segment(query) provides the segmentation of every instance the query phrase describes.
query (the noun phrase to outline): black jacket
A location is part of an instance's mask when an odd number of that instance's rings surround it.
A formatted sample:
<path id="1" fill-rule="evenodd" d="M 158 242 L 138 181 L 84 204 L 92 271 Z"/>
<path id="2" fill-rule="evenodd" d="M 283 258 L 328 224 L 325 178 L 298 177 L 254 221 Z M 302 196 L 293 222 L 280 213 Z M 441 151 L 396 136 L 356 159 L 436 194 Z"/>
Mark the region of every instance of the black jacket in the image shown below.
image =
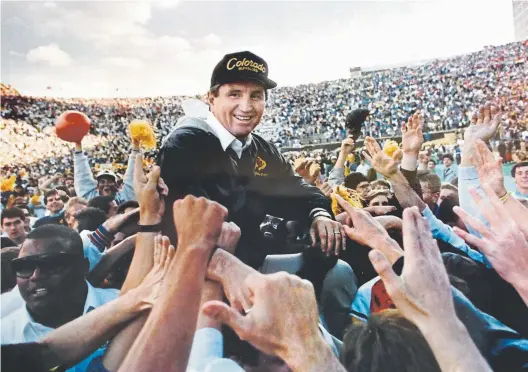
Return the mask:
<path id="1" fill-rule="evenodd" d="M 316 188 L 305 183 L 301 177 L 295 175 L 291 166 L 273 145 L 254 133 L 249 147 L 243 152 L 242 159 L 233 160 L 228 152 L 224 151 L 218 138 L 209 131 L 195 127 L 178 126 L 166 139 L 160 150 L 158 162 L 161 168 L 161 176 L 169 188 L 169 194 L 166 201 L 167 209 L 164 219 L 164 233 L 174 242 L 175 237 L 171 207 L 174 201 L 187 195 L 203 196 L 224 205 L 229 211 L 229 220 L 234 222 L 242 229 L 242 237 L 235 253 L 243 262 L 258 268 L 267 254 L 278 253 L 264 243 L 260 233 L 260 226 L 266 214 L 290 220 L 297 220 L 308 227 L 310 212 L 315 208 L 322 208 L 332 216 L 330 201 Z"/>

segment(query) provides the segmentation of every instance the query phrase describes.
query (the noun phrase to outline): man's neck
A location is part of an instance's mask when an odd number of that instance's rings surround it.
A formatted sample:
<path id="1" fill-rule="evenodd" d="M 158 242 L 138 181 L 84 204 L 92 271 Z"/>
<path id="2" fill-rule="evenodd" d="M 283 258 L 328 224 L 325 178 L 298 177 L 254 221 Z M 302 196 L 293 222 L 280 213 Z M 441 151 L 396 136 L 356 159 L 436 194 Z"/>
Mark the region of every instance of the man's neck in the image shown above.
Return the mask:
<path id="1" fill-rule="evenodd" d="M 519 187 L 517 184 L 516 188 L 518 193 L 522 195 L 523 196 L 524 196 L 528 197 L 528 187 L 526 188 Z"/>
<path id="2" fill-rule="evenodd" d="M 82 286 L 83 287 L 78 288 L 67 295 L 63 297 L 67 302 L 62 302 L 54 304 L 54 308 L 52 312 L 45 314 L 39 314 L 33 313 L 30 309 L 26 307 L 34 321 L 47 327 L 55 329 L 83 315 L 88 291 L 88 287 L 85 281 Z"/>

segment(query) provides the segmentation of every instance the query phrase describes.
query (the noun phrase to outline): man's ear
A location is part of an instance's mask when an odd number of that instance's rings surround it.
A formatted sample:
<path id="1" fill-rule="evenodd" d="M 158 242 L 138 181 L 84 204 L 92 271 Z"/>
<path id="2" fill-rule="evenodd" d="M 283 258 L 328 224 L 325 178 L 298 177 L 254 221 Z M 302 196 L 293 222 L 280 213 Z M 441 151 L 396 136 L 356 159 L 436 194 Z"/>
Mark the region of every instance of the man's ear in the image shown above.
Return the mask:
<path id="1" fill-rule="evenodd" d="M 215 99 L 214 95 L 210 92 L 208 92 L 207 101 L 210 106 L 212 106 L 214 103 L 214 99 Z"/>
<path id="2" fill-rule="evenodd" d="M 432 196 L 434 203 L 438 203 L 439 197 L 440 197 L 440 193 L 439 192 L 437 193 L 433 193 Z"/>

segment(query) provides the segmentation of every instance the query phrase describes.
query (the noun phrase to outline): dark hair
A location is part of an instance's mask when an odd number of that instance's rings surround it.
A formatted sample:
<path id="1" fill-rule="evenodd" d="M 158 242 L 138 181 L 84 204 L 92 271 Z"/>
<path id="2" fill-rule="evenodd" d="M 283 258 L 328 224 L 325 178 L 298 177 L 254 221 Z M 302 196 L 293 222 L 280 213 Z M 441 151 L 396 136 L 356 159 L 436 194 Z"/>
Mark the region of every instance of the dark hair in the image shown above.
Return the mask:
<path id="1" fill-rule="evenodd" d="M 430 160 L 429 158 L 428 163 L 431 162 L 432 162 L 436 165 L 437 164 L 435 160 L 431 159 Z"/>
<path id="2" fill-rule="evenodd" d="M 345 177 L 344 184 L 347 188 L 355 190 L 358 185 L 362 182 L 368 182 L 368 180 L 362 173 L 358 172 L 353 172 L 351 173 Z"/>
<path id="3" fill-rule="evenodd" d="M 452 197 L 448 197 L 441 202 L 436 213 L 436 217 L 441 221 L 446 224 L 452 223 L 456 223 L 459 218 L 457 214 L 453 211 L 454 206 L 459 206 L 458 200 L 456 200 Z"/>
<path id="4" fill-rule="evenodd" d="M 519 167 L 523 167 L 528 166 L 528 161 L 521 161 L 521 162 L 514 164 L 511 170 L 511 176 L 514 177 L 515 177 L 516 169 Z"/>
<path id="5" fill-rule="evenodd" d="M 441 370 L 428 344 L 419 329 L 411 322 L 402 316 L 395 310 L 388 310 L 383 312 L 372 315 L 366 323 L 358 321 L 349 327 L 344 337 L 341 361 L 348 371 L 393 372 L 420 372 L 424 371 L 433 372 Z"/>
<path id="6" fill-rule="evenodd" d="M 85 230 L 94 231 L 102 224 L 106 221 L 107 217 L 106 213 L 100 209 L 92 207 L 87 208 L 82 210 L 77 213 L 75 217 L 78 223 L 78 227 L 77 229 L 79 233 Z"/>
<path id="7" fill-rule="evenodd" d="M 21 208 L 14 207 L 10 208 L 7 208 L 1 211 L 0 223 L 3 227 L 3 222 L 5 218 L 14 218 L 18 217 L 23 221 L 25 221 L 25 215 Z"/>
<path id="8" fill-rule="evenodd" d="M 117 214 L 121 214 L 124 213 L 126 209 L 131 208 L 135 209 L 139 207 L 139 203 L 138 202 L 133 200 L 130 200 L 123 203 L 118 207 Z"/>
<path id="9" fill-rule="evenodd" d="M 54 224 L 47 224 L 32 230 L 27 236 L 26 240 L 36 240 L 53 239 L 58 241 L 72 253 L 78 253 L 84 257 L 83 243 L 79 234 L 74 230 L 66 226 Z"/>
<path id="10" fill-rule="evenodd" d="M 216 84 L 209 89 L 209 93 L 215 98 L 219 96 L 219 92 L 221 85 L 222 84 Z M 264 89 L 265 97 L 265 101 L 267 101 L 269 95 L 268 94 L 268 90 L 266 89 Z"/>
<path id="11" fill-rule="evenodd" d="M 447 153 L 445 154 L 443 154 L 441 158 L 443 160 L 444 158 L 448 158 L 449 159 L 453 162 L 454 162 L 454 158 L 451 154 Z"/>
<path id="12" fill-rule="evenodd" d="M 67 187 L 63 185 L 55 187 L 56 190 L 64 191 L 66 194 L 66 196 L 62 196 L 61 199 L 65 202 L 67 202 L 68 201 L 70 196 L 71 196 L 68 187 Z"/>
<path id="13" fill-rule="evenodd" d="M 454 186 L 458 188 L 458 177 L 456 177 L 452 179 L 450 183 Z"/>
<path id="14" fill-rule="evenodd" d="M 1 269 L 1 293 L 9 291 L 16 286 L 16 276 L 11 267 L 11 261 L 16 258 L 17 258 L 20 250 L 18 247 L 9 247 L 0 249 Z"/>
<path id="15" fill-rule="evenodd" d="M 426 183 L 431 190 L 432 193 L 439 193 L 441 188 L 441 182 L 440 178 L 437 174 L 433 173 L 428 173 L 418 177 L 418 181 Z"/>
<path id="16" fill-rule="evenodd" d="M 91 207 L 97 208 L 105 212 L 105 214 L 108 214 L 110 210 L 110 203 L 114 200 L 114 196 L 97 196 L 89 201 L 88 206 Z"/>
<path id="17" fill-rule="evenodd" d="M 68 198 L 69 193 L 67 190 L 66 186 L 62 187 L 60 186 L 45 193 L 44 200 L 44 204 L 47 205 L 47 201 L 48 197 L 55 195 L 59 195 L 58 190 L 67 192 L 65 193 L 68 194 L 65 196 L 61 196 L 60 199 L 65 203 L 69 200 L 69 196 Z"/>

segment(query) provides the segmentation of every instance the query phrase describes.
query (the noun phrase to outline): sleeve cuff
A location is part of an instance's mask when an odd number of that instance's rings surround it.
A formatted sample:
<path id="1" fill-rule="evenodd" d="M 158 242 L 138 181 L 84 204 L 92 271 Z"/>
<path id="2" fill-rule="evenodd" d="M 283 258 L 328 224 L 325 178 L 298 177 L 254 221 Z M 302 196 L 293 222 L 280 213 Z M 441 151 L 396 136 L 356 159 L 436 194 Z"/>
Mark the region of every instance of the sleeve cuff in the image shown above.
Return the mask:
<path id="1" fill-rule="evenodd" d="M 92 242 L 100 251 L 104 251 L 106 247 L 110 247 L 111 244 L 114 238 L 114 235 L 108 231 L 101 225 L 97 230 L 92 233 L 91 233 L 89 237 Z"/>
<path id="2" fill-rule="evenodd" d="M 474 167 L 458 167 L 458 173 L 459 181 L 462 180 L 471 180 L 478 179 L 478 173 L 476 168 Z"/>
<path id="3" fill-rule="evenodd" d="M 403 169 L 409 171 L 416 171 L 417 167 L 418 161 L 417 157 L 407 154 L 404 153 L 403 156 L 401 164 L 401 169 Z"/>
<path id="4" fill-rule="evenodd" d="M 312 221 L 314 218 L 322 216 L 322 217 L 326 217 L 332 219 L 332 217 L 325 209 L 321 208 L 315 208 L 310 212 L 309 217 Z"/>

